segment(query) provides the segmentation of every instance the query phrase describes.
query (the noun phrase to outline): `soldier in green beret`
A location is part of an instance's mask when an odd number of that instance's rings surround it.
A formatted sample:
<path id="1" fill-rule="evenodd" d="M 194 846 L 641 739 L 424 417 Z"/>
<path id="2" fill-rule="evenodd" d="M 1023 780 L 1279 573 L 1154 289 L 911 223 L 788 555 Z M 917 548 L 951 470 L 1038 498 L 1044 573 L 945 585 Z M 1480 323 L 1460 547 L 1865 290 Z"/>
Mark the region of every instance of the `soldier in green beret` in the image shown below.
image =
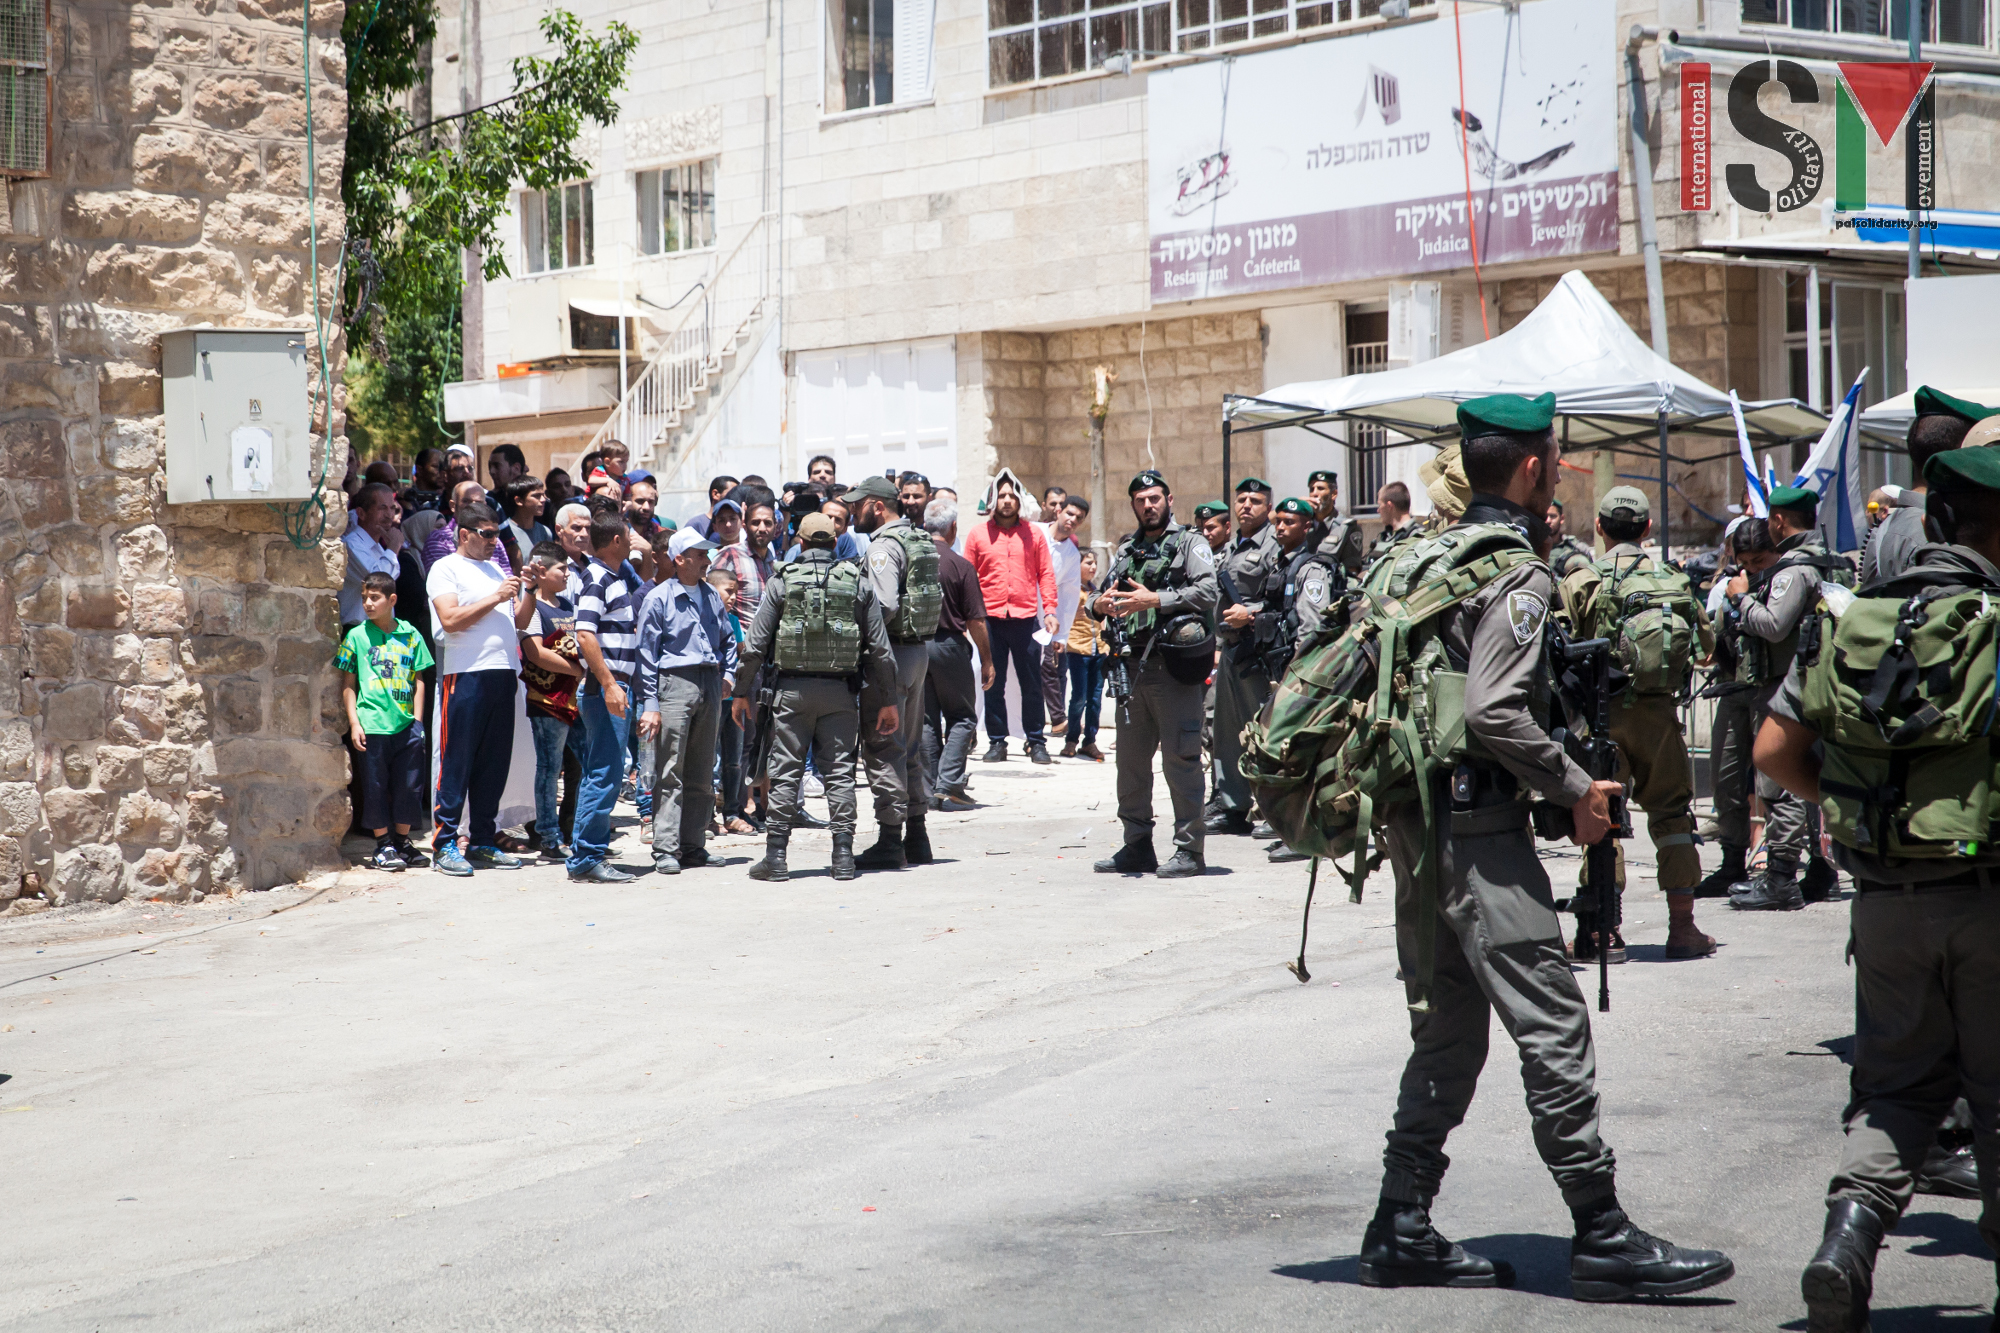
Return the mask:
<path id="1" fill-rule="evenodd" d="M 1206 806 L 1206 831 L 1247 836 L 1253 831 L 1250 789 L 1239 768 L 1242 751 L 1241 730 L 1268 701 L 1272 683 L 1261 662 L 1262 654 L 1275 640 L 1280 569 L 1277 543 L 1270 527 L 1272 487 L 1260 478 L 1246 477 L 1237 484 L 1235 495 L 1236 533 L 1223 549 L 1216 567 L 1222 607 L 1216 629 L 1222 652 L 1214 676 L 1216 707 L 1212 740 L 1211 789 Z"/>
<path id="2" fill-rule="evenodd" d="M 1559 499 L 1552 499 L 1545 518 L 1548 530 L 1556 539 L 1547 560 L 1559 583 L 1578 570 L 1592 564 L 1595 558 L 1591 546 L 1566 532 L 1564 507 Z"/>
<path id="3" fill-rule="evenodd" d="M 1365 563 L 1363 535 L 1357 521 L 1340 515 L 1338 475 L 1333 470 L 1314 470 L 1309 474 L 1306 498 L 1316 518 L 1315 529 L 1311 537 L 1312 546 L 1343 566 L 1350 577 L 1360 575 Z"/>
<path id="4" fill-rule="evenodd" d="M 1229 507 L 1224 501 L 1216 500 L 1197 505 L 1194 510 L 1196 526 L 1214 554 L 1219 558 L 1230 537 Z"/>
<path id="5" fill-rule="evenodd" d="M 1797 651 L 1801 621 L 1818 602 L 1823 580 L 1850 586 L 1854 583 L 1853 567 L 1845 557 L 1828 553 L 1815 528 L 1818 495 L 1809 489 L 1786 485 L 1770 492 L 1767 528 L 1779 556 L 1761 575 L 1739 572 L 1725 587 L 1743 633 L 1738 678 L 1758 688 L 1759 720 L 1765 714 Z M 1764 829 L 1765 869 L 1731 890 L 1730 904 L 1738 910 L 1799 910 L 1808 901 L 1822 901 L 1833 891 L 1837 877 L 1831 864 L 1818 855 L 1812 810 L 1761 774 L 1754 788 L 1767 807 Z M 1799 879 L 1802 862 L 1805 867 L 1805 881 Z"/>
<path id="6" fill-rule="evenodd" d="M 2000 1250 L 2000 1205 L 1991 1173 L 1995 1146 L 1995 1080 L 2000 1077 L 2000 1025 L 1994 1022 L 2000 977 L 2000 846 L 1989 840 L 1984 798 L 1968 812 L 1965 791 L 2000 778 L 1986 732 L 1970 727 L 1941 734 L 1923 716 L 1951 716 L 1954 726 L 1982 717 L 1992 690 L 1994 639 L 1982 622 L 2000 593 L 2000 446 L 1941 451 L 1926 462 L 1927 508 L 1944 541 L 1919 547 L 1905 573 L 1865 587 L 1834 624 L 1813 660 L 1792 663 L 1756 741 L 1756 767 L 1798 801 L 1824 805 L 1841 865 L 1856 881 L 1849 949 L 1855 980 L 1854 1043 L 1842 1159 L 1828 1186 L 1823 1241 L 1801 1277 L 1810 1330 L 1868 1329 L 1876 1253 L 1917 1192 L 1963 1193 L 1938 1186 L 1936 1130 L 1962 1089 L 1970 1097 L 1981 1168 L 1958 1176 L 1985 1193 L 1980 1230 L 1989 1247 Z M 1916 671 L 1873 703 L 1860 703 L 1888 640 L 1905 638 L 1925 662 L 1957 645 L 1966 659 L 1955 672 Z"/>
<path id="7" fill-rule="evenodd" d="M 1436 1232 L 1428 1212 L 1447 1168 L 1446 1138 L 1464 1119 L 1485 1059 L 1494 1010 L 1518 1048 L 1535 1144 L 1573 1215 L 1572 1290 L 1582 1300 L 1615 1300 L 1639 1294 L 1695 1291 L 1728 1279 L 1734 1267 L 1721 1253 L 1683 1250 L 1638 1229 L 1618 1205 L 1613 1154 L 1600 1135 L 1594 1050 L 1586 1000 L 1573 975 L 1527 813 L 1536 797 L 1570 810 L 1578 845 L 1596 844 L 1611 830 L 1609 800 L 1620 784 L 1590 778 L 1549 731 L 1554 702 L 1545 626 L 1555 586 L 1540 553 L 1561 452 L 1551 427 L 1555 399 L 1547 394 L 1535 399 L 1503 395 L 1474 400 L 1458 409 L 1469 501 L 1459 521 L 1435 536 L 1410 538 L 1386 594 L 1403 600 L 1444 579 L 1477 582 L 1471 593 L 1431 621 L 1423 634 L 1442 641 L 1448 662 L 1463 663 L 1464 756 L 1438 776 L 1428 808 L 1412 800 L 1375 815 L 1396 876 L 1398 950 L 1411 1010 L 1413 1049 L 1402 1077 L 1377 1211 L 1362 1240 L 1358 1280 L 1372 1286 L 1506 1286 L 1514 1279 L 1509 1265 L 1466 1252 Z"/>
<path id="8" fill-rule="evenodd" d="M 1924 491 L 1927 463 L 1938 454 L 1959 448 L 1974 425 L 2000 411 L 1944 393 L 1926 384 L 1916 391 L 1913 404 L 1915 413 L 1905 439 L 1918 492 Z M 1882 577 L 1893 577 L 1907 568 L 1917 548 L 1928 542 L 1921 505 L 1907 505 L 1890 510 L 1889 516 L 1870 530 L 1861 555 L 1860 582 L 1866 584 Z"/>

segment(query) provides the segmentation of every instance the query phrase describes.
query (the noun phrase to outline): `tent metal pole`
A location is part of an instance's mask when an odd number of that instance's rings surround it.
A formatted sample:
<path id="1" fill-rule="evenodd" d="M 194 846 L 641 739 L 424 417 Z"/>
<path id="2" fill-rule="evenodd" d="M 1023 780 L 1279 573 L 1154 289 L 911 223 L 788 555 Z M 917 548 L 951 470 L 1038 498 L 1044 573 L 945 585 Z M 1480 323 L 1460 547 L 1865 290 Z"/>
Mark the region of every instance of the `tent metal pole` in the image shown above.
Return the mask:
<path id="1" fill-rule="evenodd" d="M 1670 361 L 1667 318 L 1657 226 L 1652 163 L 1649 140 L 1646 85 L 1637 49 L 1649 34 L 1644 26 L 1634 25 L 1625 50 L 1630 101 L 1628 130 L 1632 164 L 1635 213 L 1647 286 L 1651 342 L 1655 354 Z"/>
<path id="2" fill-rule="evenodd" d="M 1221 497 L 1227 511 L 1230 534 L 1233 541 L 1235 534 L 1235 519 L 1233 501 L 1230 491 L 1229 481 L 1231 466 L 1231 443 L 1232 425 L 1225 406 L 1225 416 L 1222 428 L 1222 447 L 1221 454 L 1222 480 Z"/>
<path id="3" fill-rule="evenodd" d="M 1669 456 L 1669 415 L 1664 402 L 1658 412 L 1658 450 L 1660 474 L 1660 527 L 1659 534 L 1662 563 L 1670 558 L 1670 482 L 1668 474 Z"/>

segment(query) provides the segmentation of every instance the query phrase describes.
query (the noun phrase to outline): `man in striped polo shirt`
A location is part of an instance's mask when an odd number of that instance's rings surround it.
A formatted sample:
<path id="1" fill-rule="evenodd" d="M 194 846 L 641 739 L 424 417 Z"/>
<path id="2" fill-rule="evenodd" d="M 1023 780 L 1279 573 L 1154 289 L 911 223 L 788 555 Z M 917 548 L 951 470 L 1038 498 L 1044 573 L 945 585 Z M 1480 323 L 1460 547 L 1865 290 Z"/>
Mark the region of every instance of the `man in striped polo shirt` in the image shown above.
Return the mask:
<path id="1" fill-rule="evenodd" d="M 587 676 L 577 696 L 583 734 L 581 759 L 583 774 L 575 816 L 573 850 L 567 864 L 570 880 L 620 884 L 634 877 L 609 864 L 610 818 L 620 787 L 631 724 L 630 695 L 638 658 L 636 625 L 640 604 L 638 594 L 643 581 L 627 560 L 632 536 L 626 519 L 615 513 L 598 513 L 590 521 L 591 556 L 577 601 L 575 633 Z"/>

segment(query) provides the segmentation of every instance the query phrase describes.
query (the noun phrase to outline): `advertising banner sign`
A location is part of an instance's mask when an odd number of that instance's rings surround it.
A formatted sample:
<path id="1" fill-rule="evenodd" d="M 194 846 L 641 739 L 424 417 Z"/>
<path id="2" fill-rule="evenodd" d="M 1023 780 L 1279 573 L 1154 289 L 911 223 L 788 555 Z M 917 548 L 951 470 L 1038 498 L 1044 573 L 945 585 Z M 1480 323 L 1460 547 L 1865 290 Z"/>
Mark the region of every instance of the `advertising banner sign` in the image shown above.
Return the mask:
<path id="1" fill-rule="evenodd" d="M 1156 72 L 1148 80 L 1148 176 L 1152 295 L 1156 303 L 1470 267 L 1475 243 L 1481 264 L 1577 255 L 1617 248 L 1618 149 L 1616 7 L 1597 0 L 1534 0 L 1513 13 L 1483 8 L 1462 17 L 1464 106 L 1459 97 L 1460 41 L 1450 17 Z"/>

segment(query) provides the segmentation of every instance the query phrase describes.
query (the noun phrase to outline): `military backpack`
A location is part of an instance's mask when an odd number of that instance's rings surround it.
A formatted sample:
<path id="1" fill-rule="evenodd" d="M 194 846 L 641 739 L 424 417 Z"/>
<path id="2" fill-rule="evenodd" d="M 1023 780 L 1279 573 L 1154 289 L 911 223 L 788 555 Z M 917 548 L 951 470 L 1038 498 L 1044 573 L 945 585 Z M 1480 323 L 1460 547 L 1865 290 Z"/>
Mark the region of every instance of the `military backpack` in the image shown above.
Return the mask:
<path id="1" fill-rule="evenodd" d="M 860 661 L 861 631 L 858 614 L 862 571 L 856 560 L 832 560 L 815 555 L 803 555 L 782 568 L 783 604 L 773 648 L 773 659 L 781 670 L 823 675 L 851 675 Z"/>
<path id="2" fill-rule="evenodd" d="M 927 642 L 935 635 L 943 604 L 943 592 L 940 574 L 940 561 L 935 540 L 928 532 L 903 524 L 878 531 L 874 540 L 895 540 L 903 549 L 905 556 L 903 584 L 897 610 L 887 625 L 891 638 L 900 644 Z"/>
<path id="3" fill-rule="evenodd" d="M 1578 628 L 1579 638 L 1610 638 L 1614 663 L 1628 678 L 1628 689 L 1636 695 L 1671 696 L 1683 694 L 1690 680 L 1700 614 L 1690 578 L 1678 568 L 1628 556 L 1603 558 L 1569 580 L 1570 604 L 1584 622 Z"/>
<path id="4" fill-rule="evenodd" d="M 1824 598 L 1826 625 L 1818 642 L 1800 647 L 1802 721 L 1817 731 L 1824 749 L 1820 782 L 1822 810 L 1828 831 L 1841 845 L 1876 856 L 1903 859 L 1969 858 L 1993 840 L 2000 811 L 2000 746 L 1995 745 L 1996 711 L 2000 709 L 2000 585 L 1964 569 L 1921 565 L 1850 594 L 1836 590 Z"/>

